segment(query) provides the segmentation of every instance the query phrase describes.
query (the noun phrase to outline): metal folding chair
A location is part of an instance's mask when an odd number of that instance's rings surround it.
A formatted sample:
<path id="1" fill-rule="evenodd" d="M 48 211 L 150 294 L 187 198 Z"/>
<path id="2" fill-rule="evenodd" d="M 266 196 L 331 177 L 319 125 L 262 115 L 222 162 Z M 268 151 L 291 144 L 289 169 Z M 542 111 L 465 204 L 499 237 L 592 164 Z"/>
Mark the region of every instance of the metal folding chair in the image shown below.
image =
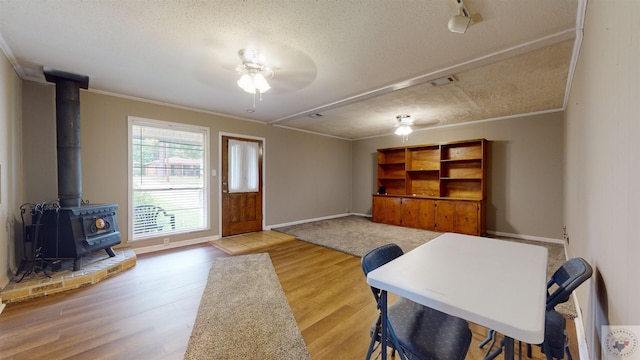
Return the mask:
<path id="1" fill-rule="evenodd" d="M 421 305 L 401 297 L 396 303 L 388 307 L 387 316 L 388 342 L 393 351 L 397 351 L 402 359 L 452 359 L 463 360 L 467 353 L 472 337 L 467 321 Z M 371 271 L 404 254 L 402 250 L 397 244 L 387 244 L 370 251 L 362 257 L 361 262 L 365 276 Z M 382 321 L 383 297 L 382 290 L 371 287 L 378 308 L 380 312 L 371 330 L 371 340 L 366 358 L 370 359 L 383 340 L 381 335 Z"/>

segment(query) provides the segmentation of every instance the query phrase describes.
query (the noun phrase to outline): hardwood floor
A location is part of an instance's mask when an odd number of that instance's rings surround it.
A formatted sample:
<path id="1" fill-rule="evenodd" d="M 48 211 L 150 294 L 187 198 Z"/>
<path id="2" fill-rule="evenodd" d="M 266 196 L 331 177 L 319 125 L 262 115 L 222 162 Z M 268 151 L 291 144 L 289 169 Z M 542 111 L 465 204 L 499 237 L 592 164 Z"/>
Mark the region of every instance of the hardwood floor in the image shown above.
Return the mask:
<path id="1" fill-rule="evenodd" d="M 182 359 L 187 345 L 211 264 L 216 257 L 230 256 L 210 245 L 198 245 L 179 249 L 140 255 L 134 268 L 92 286 L 27 302 L 8 305 L 0 316 L 0 359 Z M 258 250 L 269 253 L 306 344 L 313 359 L 363 359 L 369 342 L 369 328 L 376 316 L 374 301 L 361 270 L 359 258 L 300 241 L 294 240 Z M 486 333 L 486 328 L 471 324 L 474 337 L 467 359 L 481 359 L 484 353 L 476 346 Z M 574 358 L 578 356 L 572 322 L 568 324 Z M 534 346 L 534 359 L 543 359 L 538 348 Z"/>

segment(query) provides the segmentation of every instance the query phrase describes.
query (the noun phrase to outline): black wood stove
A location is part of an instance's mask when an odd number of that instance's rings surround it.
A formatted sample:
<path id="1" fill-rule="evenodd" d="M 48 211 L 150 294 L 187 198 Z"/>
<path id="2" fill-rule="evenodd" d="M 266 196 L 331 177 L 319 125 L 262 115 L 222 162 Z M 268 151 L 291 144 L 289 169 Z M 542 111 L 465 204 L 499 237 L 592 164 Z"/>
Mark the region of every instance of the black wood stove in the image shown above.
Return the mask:
<path id="1" fill-rule="evenodd" d="M 41 227 L 39 241 L 42 248 L 42 256 L 46 259 L 74 259 L 74 271 L 81 269 L 81 257 L 92 252 L 104 249 L 110 257 L 116 256 L 110 247 L 121 243 L 121 239 L 116 216 L 117 204 L 83 204 L 82 199 L 80 124 L 80 89 L 88 89 L 88 77 L 54 70 L 45 69 L 45 79 L 56 84 L 56 122 L 59 207 L 49 207 L 43 212 L 39 221 Z"/>
<path id="2" fill-rule="evenodd" d="M 41 216 L 40 223 L 42 227 L 41 236 L 42 254 L 45 259 L 74 259 L 73 271 L 81 270 L 81 258 L 92 252 L 104 249 L 110 257 L 116 256 L 111 247 L 121 243 L 121 237 L 118 227 L 116 213 L 118 204 L 100 204 L 96 205 L 85 205 L 78 207 L 47 208 Z"/>

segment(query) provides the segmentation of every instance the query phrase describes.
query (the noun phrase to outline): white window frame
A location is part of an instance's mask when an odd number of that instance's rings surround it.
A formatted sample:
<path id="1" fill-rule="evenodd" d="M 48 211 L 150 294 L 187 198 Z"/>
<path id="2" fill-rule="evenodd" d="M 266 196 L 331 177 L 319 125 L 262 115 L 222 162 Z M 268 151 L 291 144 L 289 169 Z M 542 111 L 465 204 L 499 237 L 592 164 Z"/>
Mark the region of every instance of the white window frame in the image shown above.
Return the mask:
<path id="1" fill-rule="evenodd" d="M 188 233 L 199 231 L 206 231 L 211 230 L 210 224 L 209 207 L 211 190 L 209 178 L 210 168 L 209 162 L 210 146 L 210 133 L 209 128 L 195 125 L 191 125 L 159 120 L 150 119 L 132 116 L 128 116 L 128 162 L 128 185 L 128 242 L 138 241 L 156 237 L 162 237 L 167 238 L 171 235 Z M 204 189 L 203 210 L 204 223 L 202 228 L 194 230 L 155 233 L 151 233 L 146 236 L 139 236 L 134 240 L 133 233 L 134 217 L 133 210 L 133 198 L 134 194 L 133 183 L 133 125 L 143 126 L 160 127 L 169 128 L 182 131 L 197 132 L 203 133 L 204 137 L 203 142 L 204 149 L 203 160 L 203 183 Z"/>

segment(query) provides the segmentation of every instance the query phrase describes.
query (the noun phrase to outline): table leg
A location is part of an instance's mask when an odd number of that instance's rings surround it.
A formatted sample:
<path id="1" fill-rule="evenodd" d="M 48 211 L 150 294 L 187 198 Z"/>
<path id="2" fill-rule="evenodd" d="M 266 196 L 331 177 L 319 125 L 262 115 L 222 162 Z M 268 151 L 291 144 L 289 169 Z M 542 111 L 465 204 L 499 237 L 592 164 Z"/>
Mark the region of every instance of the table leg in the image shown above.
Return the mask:
<path id="1" fill-rule="evenodd" d="M 514 358 L 514 339 L 510 337 L 506 336 L 504 338 L 504 359 L 507 360 L 513 360 Z"/>
<path id="2" fill-rule="evenodd" d="M 381 344 L 382 360 L 386 360 L 387 356 L 387 331 L 388 333 L 387 324 L 387 291 L 382 290 L 381 293 L 381 312 L 382 316 L 381 335 Z"/>

